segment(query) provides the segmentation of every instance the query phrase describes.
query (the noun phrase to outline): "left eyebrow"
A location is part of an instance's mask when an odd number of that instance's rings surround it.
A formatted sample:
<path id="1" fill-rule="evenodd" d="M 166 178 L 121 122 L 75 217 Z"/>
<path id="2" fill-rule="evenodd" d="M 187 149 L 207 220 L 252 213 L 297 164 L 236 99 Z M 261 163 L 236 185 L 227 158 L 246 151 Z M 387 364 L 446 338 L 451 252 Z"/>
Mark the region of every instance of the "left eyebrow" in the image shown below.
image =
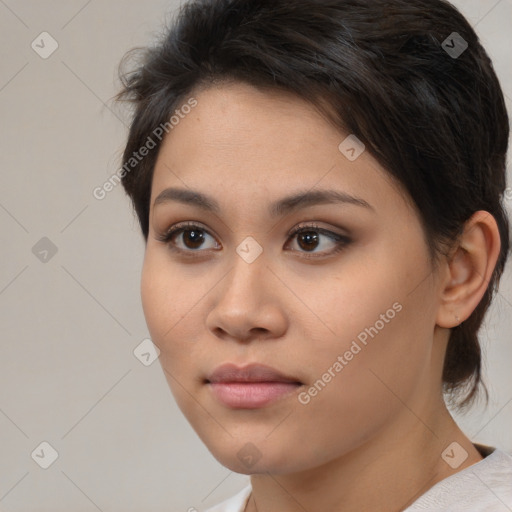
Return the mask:
<path id="1" fill-rule="evenodd" d="M 341 191 L 325 189 L 323 190 L 314 190 L 300 191 L 285 197 L 269 205 L 269 213 L 271 217 L 284 216 L 302 208 L 323 204 L 332 204 L 337 203 L 353 205 L 366 208 L 376 213 L 375 208 L 363 199 Z M 153 207 L 165 202 L 174 201 L 189 205 L 191 204 L 209 212 L 220 213 L 220 207 L 218 202 L 212 197 L 201 192 L 188 189 L 174 188 L 166 188 L 156 198 L 153 204 Z"/>
<path id="2" fill-rule="evenodd" d="M 349 194 L 345 192 L 326 189 L 324 190 L 303 191 L 283 198 L 270 205 L 269 212 L 272 217 L 282 216 L 293 212 L 299 209 L 314 205 L 339 203 L 353 205 L 363 207 L 376 212 L 373 206 L 363 199 Z"/>

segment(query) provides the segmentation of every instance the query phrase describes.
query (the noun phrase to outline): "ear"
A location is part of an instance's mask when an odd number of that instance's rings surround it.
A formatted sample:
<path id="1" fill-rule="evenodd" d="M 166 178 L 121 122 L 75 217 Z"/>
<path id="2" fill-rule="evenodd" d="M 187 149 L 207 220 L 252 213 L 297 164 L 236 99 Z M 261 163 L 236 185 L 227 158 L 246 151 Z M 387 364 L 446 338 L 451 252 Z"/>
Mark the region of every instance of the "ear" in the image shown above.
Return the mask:
<path id="1" fill-rule="evenodd" d="M 466 221 L 464 230 L 459 242 L 452 251 L 446 263 L 446 277 L 441 284 L 441 299 L 436 320 L 438 326 L 448 328 L 455 327 L 468 318 L 477 306 L 486 291 L 500 253 L 501 243 L 499 232 L 495 219 L 488 211 L 480 210 L 473 214 L 471 218 Z"/>

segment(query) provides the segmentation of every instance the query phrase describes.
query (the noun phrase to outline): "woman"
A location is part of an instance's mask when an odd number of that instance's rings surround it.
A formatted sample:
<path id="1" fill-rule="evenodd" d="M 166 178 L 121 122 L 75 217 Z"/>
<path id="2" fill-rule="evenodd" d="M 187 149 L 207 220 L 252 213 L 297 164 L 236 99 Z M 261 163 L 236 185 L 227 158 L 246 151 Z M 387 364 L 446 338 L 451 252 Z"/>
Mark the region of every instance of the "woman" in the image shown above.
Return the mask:
<path id="1" fill-rule="evenodd" d="M 120 98 L 134 102 L 134 115 L 123 158 L 122 183 L 134 206 L 146 244 L 141 289 L 145 318 L 170 387 L 183 414 L 217 460 L 231 470 L 251 475 L 251 485 L 210 511 L 239 512 L 449 510 L 495 511 L 512 508 L 512 457 L 499 449 L 473 444 L 452 419 L 446 404 L 468 407 L 480 391 L 481 352 L 477 333 L 501 277 L 509 249 L 509 225 L 502 201 L 506 185 L 505 167 L 509 125 L 502 92 L 491 63 L 471 26 L 453 6 L 442 0 L 201 0 L 187 3 L 159 45 L 148 50 L 135 72 L 125 74 Z"/>

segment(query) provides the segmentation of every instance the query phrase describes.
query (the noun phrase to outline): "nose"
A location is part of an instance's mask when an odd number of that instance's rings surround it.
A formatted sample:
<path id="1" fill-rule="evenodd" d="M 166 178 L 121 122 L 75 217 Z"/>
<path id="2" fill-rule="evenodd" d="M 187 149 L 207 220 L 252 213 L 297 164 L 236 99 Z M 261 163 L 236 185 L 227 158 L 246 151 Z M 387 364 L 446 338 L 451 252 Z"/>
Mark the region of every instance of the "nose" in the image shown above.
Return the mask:
<path id="1" fill-rule="evenodd" d="M 288 308 L 284 306 L 286 289 L 268 265 L 263 252 L 258 258 L 250 263 L 236 254 L 233 260 L 233 266 L 212 293 L 213 305 L 206 319 L 207 328 L 216 336 L 223 339 L 230 339 L 241 342 L 248 342 L 253 339 L 281 337 L 287 329 L 287 318 L 285 312 Z"/>

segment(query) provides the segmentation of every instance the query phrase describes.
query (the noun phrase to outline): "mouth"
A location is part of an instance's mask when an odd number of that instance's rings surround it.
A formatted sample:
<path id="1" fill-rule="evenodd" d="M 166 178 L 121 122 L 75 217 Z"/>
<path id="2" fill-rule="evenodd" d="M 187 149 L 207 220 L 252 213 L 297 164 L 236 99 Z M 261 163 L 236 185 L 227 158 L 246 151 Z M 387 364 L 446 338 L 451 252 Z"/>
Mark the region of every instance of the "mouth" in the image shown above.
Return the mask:
<path id="1" fill-rule="evenodd" d="M 239 367 L 229 362 L 218 367 L 203 381 L 211 390 L 216 399 L 225 406 L 236 409 L 254 409 L 263 407 L 278 400 L 291 396 L 297 389 L 303 385 L 297 378 L 286 375 L 273 368 L 255 363 L 244 367 Z"/>

